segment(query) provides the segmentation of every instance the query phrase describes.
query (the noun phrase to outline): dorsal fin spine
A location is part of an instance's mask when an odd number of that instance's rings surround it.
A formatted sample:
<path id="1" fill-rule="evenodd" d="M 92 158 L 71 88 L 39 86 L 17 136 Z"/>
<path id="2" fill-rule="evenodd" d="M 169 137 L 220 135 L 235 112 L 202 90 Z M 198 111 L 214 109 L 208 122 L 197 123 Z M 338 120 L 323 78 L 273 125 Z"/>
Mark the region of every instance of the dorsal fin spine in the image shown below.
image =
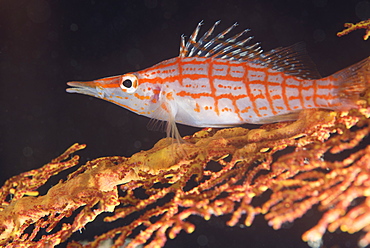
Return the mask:
<path id="1" fill-rule="evenodd" d="M 199 40 L 203 42 L 205 40 L 211 35 L 212 35 L 212 34 L 216 27 L 220 22 L 220 20 L 216 22 L 215 23 L 203 36 L 203 37 Z"/>
<path id="2" fill-rule="evenodd" d="M 250 30 L 246 29 L 239 33 L 228 38 L 228 34 L 239 24 L 235 23 L 228 28 L 217 34 L 214 34 L 216 27 L 221 21 L 218 21 L 207 31 L 203 34 L 201 38 L 197 40 L 203 21 L 201 21 L 193 32 L 188 41 L 185 43 L 185 37 L 181 35 L 180 53 L 179 57 L 207 57 L 218 58 L 243 62 L 248 62 L 258 64 L 275 70 L 306 79 L 316 79 L 320 77 L 312 63 L 306 54 L 304 47 L 299 44 L 284 48 L 278 48 L 265 53 L 264 54 L 259 42 L 252 44 L 249 43 L 253 37 L 242 38 L 242 36 Z M 306 63 L 301 62 L 306 60 Z"/>
<path id="3" fill-rule="evenodd" d="M 244 44 L 250 41 L 255 37 L 251 36 L 243 40 L 236 43 L 237 46 L 244 46 Z"/>
<path id="4" fill-rule="evenodd" d="M 186 51 L 185 52 L 186 47 L 185 42 L 185 35 L 183 34 L 181 35 L 180 46 L 179 57 L 185 57 Z"/>

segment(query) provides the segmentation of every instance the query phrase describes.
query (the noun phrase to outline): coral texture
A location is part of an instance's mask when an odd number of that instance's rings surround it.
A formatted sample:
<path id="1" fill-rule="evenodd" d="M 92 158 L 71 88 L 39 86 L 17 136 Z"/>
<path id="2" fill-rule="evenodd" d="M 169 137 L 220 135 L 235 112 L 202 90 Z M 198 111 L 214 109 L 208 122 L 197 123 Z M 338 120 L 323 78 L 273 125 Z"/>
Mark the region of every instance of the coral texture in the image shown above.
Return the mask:
<path id="1" fill-rule="evenodd" d="M 345 29 L 344 30 L 337 33 L 337 36 L 342 37 L 340 36 L 346 35 L 351 32 L 358 29 L 365 29 L 366 31 L 365 35 L 364 35 L 363 39 L 366 40 L 369 38 L 370 34 L 370 18 L 369 20 L 365 20 L 354 24 L 352 23 L 345 23 L 344 25 Z"/>

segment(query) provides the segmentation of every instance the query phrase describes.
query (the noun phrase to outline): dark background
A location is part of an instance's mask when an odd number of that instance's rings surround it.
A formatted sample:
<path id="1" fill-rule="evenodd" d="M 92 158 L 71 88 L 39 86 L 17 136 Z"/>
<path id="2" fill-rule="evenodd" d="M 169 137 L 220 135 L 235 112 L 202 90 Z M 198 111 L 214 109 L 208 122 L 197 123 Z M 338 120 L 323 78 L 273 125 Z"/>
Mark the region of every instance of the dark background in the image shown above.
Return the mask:
<path id="1" fill-rule="evenodd" d="M 323 77 L 357 62 L 370 55 L 370 41 L 363 41 L 364 30 L 356 31 L 339 39 L 335 34 L 343 29 L 344 22 L 356 22 L 370 18 L 370 1 L 360 1 L 299 0 L 291 1 L 272 0 L 184 1 L 175 0 L 85 1 L 7 0 L 0 3 L 0 184 L 12 176 L 41 166 L 57 156 L 75 142 L 84 143 L 89 146 L 79 153 L 83 162 L 97 157 L 117 155 L 128 156 L 143 149 L 148 149 L 165 134 L 147 130 L 147 117 L 139 116 L 113 104 L 87 96 L 65 93 L 66 82 L 73 80 L 89 80 L 143 69 L 161 61 L 178 55 L 181 34 L 190 35 L 200 20 L 204 20 L 203 33 L 217 20 L 222 20 L 219 31 L 225 29 L 236 21 L 240 24 L 238 30 L 250 28 L 255 41 L 260 41 L 265 51 L 280 46 L 288 46 L 301 41 L 306 42 L 308 51 Z M 318 212 L 310 211 L 306 217 L 278 231 L 272 230 L 260 216 L 251 228 L 225 227 L 225 218 L 212 218 L 208 223 L 193 216 L 198 228 L 191 236 L 183 233 L 176 239 L 167 243 L 168 247 L 308 247 L 300 239 L 301 233 L 313 226 L 320 216 Z M 355 247 L 358 235 L 325 234 L 325 243 L 329 248 L 336 244 L 340 247 Z M 180 126 L 181 135 L 190 134 L 199 129 Z"/>

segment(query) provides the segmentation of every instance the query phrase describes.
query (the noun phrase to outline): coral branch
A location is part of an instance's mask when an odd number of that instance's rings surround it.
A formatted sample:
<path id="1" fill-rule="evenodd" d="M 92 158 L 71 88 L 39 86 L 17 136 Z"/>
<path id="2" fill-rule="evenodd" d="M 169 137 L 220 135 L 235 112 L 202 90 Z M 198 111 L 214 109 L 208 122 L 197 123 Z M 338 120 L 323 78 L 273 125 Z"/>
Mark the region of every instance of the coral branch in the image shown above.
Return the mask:
<path id="1" fill-rule="evenodd" d="M 85 164 L 49 190 L 45 195 L 38 196 L 37 189 L 52 176 L 77 164 L 78 156 L 68 159 L 69 155 L 85 146 L 75 144 L 61 156 L 39 169 L 27 172 L 9 179 L 1 189 L 2 207 L 0 213 L 0 244 L 7 247 L 28 246 L 53 246 L 64 242 L 75 232 L 82 229 L 104 211 L 110 214 L 103 220 L 110 223 L 125 218 L 125 225 L 111 230 L 95 238 L 87 247 L 96 247 L 106 239 L 114 239 L 114 247 L 122 245 L 128 237 L 132 238 L 128 248 L 143 244 L 147 247 L 163 247 L 168 238 L 174 239 L 182 229 L 190 234 L 197 227 L 187 219 L 194 214 L 207 220 L 214 216 L 230 214 L 231 219 L 226 223 L 231 226 L 241 223 L 252 226 L 255 215 L 263 214 L 272 228 L 279 229 L 286 222 L 291 222 L 303 215 L 315 205 L 323 214 L 321 220 L 303 235 L 303 239 L 313 246 L 319 245 L 326 230 L 332 232 L 338 229 L 350 233 L 361 231 L 365 232 L 358 245 L 365 247 L 370 241 L 370 146 L 361 147 L 360 143 L 370 132 L 370 90 L 358 101 L 358 108 L 344 113 L 324 110 L 309 110 L 302 112 L 298 121 L 265 125 L 250 131 L 240 127 L 220 130 L 206 129 L 184 138 L 186 142 L 179 144 L 168 138 L 159 141 L 152 149 L 135 154 L 129 158 L 116 156 L 99 158 Z M 253 200 L 266 192 L 270 193 L 268 200 L 256 205 L 251 204 Z M 330 159 L 336 154 L 341 154 L 347 151 L 351 153 L 344 158 Z M 73 241 L 68 246 L 83 247 L 80 243 Z M 294 152 L 287 152 L 289 148 L 294 148 Z M 284 151 L 288 154 L 276 156 Z"/>
<path id="2" fill-rule="evenodd" d="M 366 40 L 369 38 L 370 34 L 370 18 L 369 20 L 365 20 L 357 23 L 356 24 L 350 23 L 345 23 L 344 26 L 346 29 L 337 33 L 337 36 L 341 37 L 342 36 L 346 35 L 351 32 L 358 29 L 365 29 L 366 31 L 365 35 L 364 35 L 363 39 Z"/>

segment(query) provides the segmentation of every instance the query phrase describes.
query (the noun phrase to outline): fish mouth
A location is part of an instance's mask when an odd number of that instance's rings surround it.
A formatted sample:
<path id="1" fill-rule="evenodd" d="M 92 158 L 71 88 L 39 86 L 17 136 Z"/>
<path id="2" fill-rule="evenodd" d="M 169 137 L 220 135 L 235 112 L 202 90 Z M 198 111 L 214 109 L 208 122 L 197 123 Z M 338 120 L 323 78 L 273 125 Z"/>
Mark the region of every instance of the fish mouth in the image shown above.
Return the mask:
<path id="1" fill-rule="evenodd" d="M 72 87 L 65 90 L 69 93 L 76 93 L 83 94 L 96 97 L 99 98 L 104 98 L 106 90 L 109 89 L 115 88 L 119 88 L 119 84 L 121 76 L 111 76 L 113 77 L 109 77 L 96 80 L 92 81 L 83 82 L 77 81 L 72 81 L 67 83 L 67 85 Z"/>
<path id="2" fill-rule="evenodd" d="M 99 97 L 97 93 L 96 87 L 97 85 L 93 82 L 95 81 L 85 82 L 72 81 L 67 83 L 67 85 L 71 87 L 66 89 L 66 92 L 71 93 L 76 93 L 83 94 L 96 97 Z"/>

